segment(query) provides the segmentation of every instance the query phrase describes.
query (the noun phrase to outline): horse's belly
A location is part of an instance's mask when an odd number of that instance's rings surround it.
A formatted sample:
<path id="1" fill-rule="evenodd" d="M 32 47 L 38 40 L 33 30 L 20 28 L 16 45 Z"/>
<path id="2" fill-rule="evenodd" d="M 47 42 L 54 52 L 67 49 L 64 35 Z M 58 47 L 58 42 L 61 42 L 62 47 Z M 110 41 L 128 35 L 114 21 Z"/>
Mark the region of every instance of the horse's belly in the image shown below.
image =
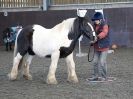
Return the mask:
<path id="1" fill-rule="evenodd" d="M 50 55 L 51 53 L 51 51 L 45 50 L 42 51 L 41 49 L 37 50 L 39 49 L 33 49 L 34 53 L 39 56 L 41 57 L 45 57 L 46 55 Z"/>
<path id="2" fill-rule="evenodd" d="M 40 43 L 36 44 L 38 43 L 33 43 L 33 50 L 35 54 L 41 57 L 45 57 L 47 55 L 51 55 L 53 52 L 61 50 L 60 49 L 60 47 L 67 47 L 70 45 L 68 44 L 63 44 L 63 45 L 60 43 L 55 42 L 57 41 L 53 42 L 50 42 L 50 41 L 46 43 L 41 44 L 43 43 Z"/>
<path id="3" fill-rule="evenodd" d="M 59 48 L 57 47 L 53 47 L 47 44 L 45 44 L 41 46 L 37 45 L 33 45 L 33 50 L 35 54 L 41 57 L 45 57 L 47 55 L 51 55 L 52 53 L 53 52 L 57 50 L 59 50 Z"/>

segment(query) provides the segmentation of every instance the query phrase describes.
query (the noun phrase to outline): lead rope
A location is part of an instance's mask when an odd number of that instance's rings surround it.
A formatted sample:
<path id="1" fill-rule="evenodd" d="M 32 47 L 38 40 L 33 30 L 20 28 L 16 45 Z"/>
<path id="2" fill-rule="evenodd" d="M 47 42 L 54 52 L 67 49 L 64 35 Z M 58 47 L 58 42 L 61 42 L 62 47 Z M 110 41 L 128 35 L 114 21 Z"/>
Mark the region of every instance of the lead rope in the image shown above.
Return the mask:
<path id="1" fill-rule="evenodd" d="M 88 62 L 92 62 L 93 61 L 95 52 L 94 45 L 93 46 L 93 55 L 91 60 L 90 57 L 91 44 L 90 44 L 88 52 Z M 92 29 L 92 33 L 94 33 L 94 30 L 91 24 L 89 22 L 88 24 L 91 28 Z M 96 36 L 96 34 L 93 34 L 93 36 Z"/>

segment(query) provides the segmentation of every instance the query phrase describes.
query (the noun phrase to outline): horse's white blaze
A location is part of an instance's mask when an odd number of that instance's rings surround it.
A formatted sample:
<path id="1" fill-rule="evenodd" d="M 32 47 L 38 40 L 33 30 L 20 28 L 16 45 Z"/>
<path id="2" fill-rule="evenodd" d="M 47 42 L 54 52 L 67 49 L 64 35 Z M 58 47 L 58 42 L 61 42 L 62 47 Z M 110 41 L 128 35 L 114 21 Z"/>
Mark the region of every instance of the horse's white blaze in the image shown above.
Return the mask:
<path id="1" fill-rule="evenodd" d="M 75 19 L 76 18 L 69 18 L 71 19 L 67 19 L 67 21 L 65 20 L 60 24 L 56 25 L 54 28 L 50 29 L 46 29 L 43 27 L 39 25 L 34 25 L 33 29 L 36 30 L 33 33 L 33 51 L 38 55 L 42 57 L 43 57 L 49 54 L 52 54 L 52 52 L 59 50 L 61 46 L 68 47 L 70 45 L 71 41 L 71 40 L 68 39 L 68 34 L 69 32 L 72 28 L 73 23 Z"/>
<path id="2" fill-rule="evenodd" d="M 93 36 L 96 37 L 96 34 L 92 25 L 88 22 L 88 24 L 90 27 L 93 33 Z"/>

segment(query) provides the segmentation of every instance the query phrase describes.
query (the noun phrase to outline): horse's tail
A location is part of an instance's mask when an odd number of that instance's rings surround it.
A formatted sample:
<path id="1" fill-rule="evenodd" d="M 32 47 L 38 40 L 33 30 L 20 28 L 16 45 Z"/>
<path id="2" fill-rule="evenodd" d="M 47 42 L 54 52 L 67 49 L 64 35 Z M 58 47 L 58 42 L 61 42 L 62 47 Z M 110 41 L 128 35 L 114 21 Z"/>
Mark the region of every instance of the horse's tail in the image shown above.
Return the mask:
<path id="1" fill-rule="evenodd" d="M 14 60 L 14 59 L 16 56 L 18 52 L 18 46 L 17 48 L 18 42 L 17 44 L 18 35 L 20 34 L 21 30 L 19 30 L 16 36 L 15 44 L 14 49 L 13 62 Z M 23 57 L 20 61 L 19 66 L 18 64 L 18 69 L 20 69 L 22 65 L 23 61 Z"/>
<path id="2" fill-rule="evenodd" d="M 17 49 L 17 39 L 16 37 L 14 49 L 14 53 L 13 58 L 15 58 L 17 54 L 18 50 Z"/>

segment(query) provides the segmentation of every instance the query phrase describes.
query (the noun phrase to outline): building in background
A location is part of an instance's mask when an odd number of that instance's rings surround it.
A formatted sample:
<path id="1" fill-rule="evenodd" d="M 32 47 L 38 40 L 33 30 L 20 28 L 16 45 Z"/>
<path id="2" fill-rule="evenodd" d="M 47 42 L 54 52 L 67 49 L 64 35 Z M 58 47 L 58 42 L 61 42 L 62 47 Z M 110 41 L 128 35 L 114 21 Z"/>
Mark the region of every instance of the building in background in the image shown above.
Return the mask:
<path id="1" fill-rule="evenodd" d="M 8 11 L 28 11 L 43 10 L 41 9 L 46 10 L 67 10 L 81 8 L 93 9 L 106 8 L 118 8 L 129 7 L 133 7 L 133 0 L 0 0 L 0 12 L 5 11 L 5 10 Z"/>
<path id="2" fill-rule="evenodd" d="M 90 9 L 94 9 L 107 8 L 118 8 L 122 7 L 120 8 L 127 7 L 133 7 L 133 0 L 50 0 L 49 2 L 50 6 L 49 4 L 49 9 L 53 10 L 68 9 L 84 8 Z"/>

